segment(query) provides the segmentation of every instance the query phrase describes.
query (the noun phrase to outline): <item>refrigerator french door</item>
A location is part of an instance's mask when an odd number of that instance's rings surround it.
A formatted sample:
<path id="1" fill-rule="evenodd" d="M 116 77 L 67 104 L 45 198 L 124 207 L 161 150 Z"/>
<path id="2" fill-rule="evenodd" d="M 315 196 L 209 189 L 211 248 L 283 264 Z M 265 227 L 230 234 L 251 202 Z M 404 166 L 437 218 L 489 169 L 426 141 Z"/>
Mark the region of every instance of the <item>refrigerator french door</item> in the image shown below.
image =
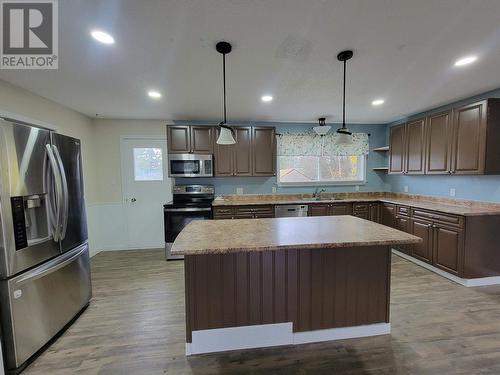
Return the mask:
<path id="1" fill-rule="evenodd" d="M 58 134 L 46 129 L 6 120 L 0 120 L 0 312 L 6 366 L 8 370 L 19 368 L 75 317 L 89 302 L 91 293 L 89 257 L 81 165 L 80 140 Z"/>

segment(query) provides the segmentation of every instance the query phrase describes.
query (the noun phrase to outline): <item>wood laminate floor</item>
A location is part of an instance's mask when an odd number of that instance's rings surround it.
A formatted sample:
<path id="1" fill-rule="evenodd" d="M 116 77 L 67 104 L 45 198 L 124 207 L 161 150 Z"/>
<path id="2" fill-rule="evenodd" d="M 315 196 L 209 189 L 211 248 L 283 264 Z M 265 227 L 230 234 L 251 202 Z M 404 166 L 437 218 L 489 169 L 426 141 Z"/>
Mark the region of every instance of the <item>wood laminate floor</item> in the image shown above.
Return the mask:
<path id="1" fill-rule="evenodd" d="M 88 309 L 64 334 L 25 371 L 25 375 L 98 374 L 307 374 L 500 374 L 500 286 L 469 289 L 458 285 L 398 257 L 393 255 L 391 302 L 392 335 L 298 346 L 242 351 L 213 355 L 205 355 L 186 358 L 184 354 L 184 293 L 183 262 L 164 262 L 162 251 L 146 251 L 102 252 L 92 259 L 94 297 Z"/>

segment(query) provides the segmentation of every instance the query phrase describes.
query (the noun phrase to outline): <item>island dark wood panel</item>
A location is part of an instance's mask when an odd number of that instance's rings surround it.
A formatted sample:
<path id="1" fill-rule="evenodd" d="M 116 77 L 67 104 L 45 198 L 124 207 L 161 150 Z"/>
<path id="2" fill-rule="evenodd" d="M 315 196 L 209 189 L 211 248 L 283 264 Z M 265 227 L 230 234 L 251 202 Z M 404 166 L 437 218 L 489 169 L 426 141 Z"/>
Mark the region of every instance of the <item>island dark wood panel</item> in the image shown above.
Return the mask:
<path id="1" fill-rule="evenodd" d="M 303 250 L 287 250 L 217 254 L 186 255 L 185 260 L 186 312 L 187 342 L 192 343 L 192 331 L 211 329 L 276 323 L 293 322 L 293 332 L 300 332 L 331 328 L 346 327 L 389 322 L 390 250 L 389 246 L 370 246 L 366 247 Z"/>

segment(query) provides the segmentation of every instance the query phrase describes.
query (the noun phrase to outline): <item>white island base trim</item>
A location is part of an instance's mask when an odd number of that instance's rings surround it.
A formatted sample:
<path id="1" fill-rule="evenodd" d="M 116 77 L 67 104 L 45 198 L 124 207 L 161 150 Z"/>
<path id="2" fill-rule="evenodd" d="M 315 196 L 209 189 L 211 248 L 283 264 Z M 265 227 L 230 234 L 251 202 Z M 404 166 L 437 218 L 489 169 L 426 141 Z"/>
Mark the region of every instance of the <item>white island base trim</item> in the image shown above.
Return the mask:
<path id="1" fill-rule="evenodd" d="M 391 330 L 391 323 L 381 323 L 359 326 L 336 328 L 303 332 L 293 332 L 293 322 L 283 323 L 248 326 L 192 331 L 192 343 L 186 343 L 186 355 L 209 353 L 236 350 L 301 344 L 346 339 L 390 334 Z"/>
<path id="2" fill-rule="evenodd" d="M 431 265 L 392 248 L 392 252 L 400 257 L 405 259 L 416 264 L 450 280 L 466 287 L 474 287 L 494 285 L 500 285 L 500 276 L 486 277 L 482 278 L 466 279 L 458 277 Z"/>

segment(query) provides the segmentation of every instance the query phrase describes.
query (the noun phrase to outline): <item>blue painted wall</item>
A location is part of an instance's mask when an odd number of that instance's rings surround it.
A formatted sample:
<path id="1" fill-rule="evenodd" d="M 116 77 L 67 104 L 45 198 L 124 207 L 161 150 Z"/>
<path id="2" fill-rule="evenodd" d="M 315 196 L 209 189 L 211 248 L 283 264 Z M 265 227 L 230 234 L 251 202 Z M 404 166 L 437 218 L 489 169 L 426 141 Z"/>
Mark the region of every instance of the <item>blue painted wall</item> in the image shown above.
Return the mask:
<path id="1" fill-rule="evenodd" d="M 500 202 L 500 176 L 435 176 L 410 176 L 388 175 L 384 180 L 389 187 L 390 191 L 397 192 L 403 192 L 406 184 L 410 193 L 443 196 L 449 196 L 450 188 L 456 188 L 456 198 L 471 199 L 485 201 Z M 492 91 L 463 100 L 425 112 L 413 115 L 401 120 L 409 120 L 448 109 L 452 107 L 491 97 L 500 97 L 500 89 Z M 388 124 L 386 137 L 388 142 L 388 128 L 400 122 L 400 121 Z"/>
<path id="2" fill-rule="evenodd" d="M 216 194 L 236 194 L 236 189 L 240 187 L 244 188 L 244 194 L 270 194 L 276 183 L 276 177 L 271 177 L 267 178 L 263 177 L 215 177 L 213 178 L 204 178 L 196 179 L 196 183 L 202 183 L 213 184 L 216 189 Z M 374 172 L 372 168 L 378 166 L 383 166 L 386 164 L 384 153 L 370 152 L 368 157 L 367 176 L 367 184 L 359 186 L 360 191 L 389 191 L 390 186 L 385 183 L 386 175 L 382 172 Z M 353 124 L 347 127 L 354 132 L 364 132 L 372 134 L 369 138 L 370 149 L 385 146 L 387 141 L 387 126 L 384 124 L 371 124 L 367 125 Z M 312 127 L 316 126 L 316 123 L 250 122 L 239 122 L 232 125 L 249 126 L 249 125 L 262 126 L 275 126 L 278 133 L 287 132 L 307 132 L 312 131 Z M 277 193 L 310 193 L 314 191 L 316 187 L 277 187 Z M 355 191 L 355 186 L 325 186 L 326 191 L 336 192 Z M 182 178 L 176 178 L 176 184 L 186 184 L 193 183 L 194 179 Z M 208 122 L 176 121 L 176 124 L 206 124 Z M 330 124 L 335 129 L 341 125 L 336 124 Z M 212 125 L 216 122 L 211 122 Z"/>

